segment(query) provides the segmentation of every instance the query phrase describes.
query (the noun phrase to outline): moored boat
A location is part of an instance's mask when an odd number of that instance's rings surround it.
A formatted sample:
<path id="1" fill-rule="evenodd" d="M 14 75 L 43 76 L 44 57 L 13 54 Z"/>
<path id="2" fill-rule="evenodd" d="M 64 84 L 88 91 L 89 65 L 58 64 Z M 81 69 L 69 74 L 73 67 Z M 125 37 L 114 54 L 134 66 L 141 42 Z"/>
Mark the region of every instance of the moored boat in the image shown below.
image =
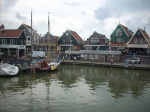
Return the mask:
<path id="1" fill-rule="evenodd" d="M 0 76 L 13 75 L 14 75 L 18 74 L 19 70 L 19 68 L 17 66 L 8 64 L 9 63 L 0 63 Z"/>
<path id="2" fill-rule="evenodd" d="M 43 61 L 39 63 L 37 64 L 39 64 L 38 69 L 42 71 L 53 71 L 57 70 L 60 66 L 60 62 L 55 62 L 51 61 L 53 62 Z"/>

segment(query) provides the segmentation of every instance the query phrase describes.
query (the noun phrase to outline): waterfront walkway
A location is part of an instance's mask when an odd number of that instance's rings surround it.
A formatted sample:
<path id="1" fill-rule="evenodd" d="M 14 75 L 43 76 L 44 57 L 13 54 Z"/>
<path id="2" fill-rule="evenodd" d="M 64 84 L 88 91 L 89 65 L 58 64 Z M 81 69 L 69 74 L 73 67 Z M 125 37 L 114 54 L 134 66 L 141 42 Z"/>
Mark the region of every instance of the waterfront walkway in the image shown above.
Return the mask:
<path id="1" fill-rule="evenodd" d="M 131 64 L 125 65 L 125 63 L 121 62 L 116 63 L 104 62 L 97 62 L 87 61 L 75 60 L 77 61 L 71 60 L 61 60 L 61 64 L 63 65 L 63 64 L 78 65 L 94 66 L 101 67 L 99 66 L 104 67 L 109 67 L 116 68 L 131 69 L 135 69 L 146 70 L 150 70 L 150 64 L 141 64 L 143 63 L 139 64 L 132 64 L 134 65 Z M 20 67 L 19 70 L 20 68 L 19 72 L 22 73 L 27 71 L 31 71 L 32 66 L 28 66 L 26 67 Z"/>
<path id="2" fill-rule="evenodd" d="M 72 64 L 81 65 L 96 66 L 111 67 L 121 68 L 132 69 L 139 69 L 150 70 L 150 64 L 141 64 L 143 63 L 139 64 L 130 64 L 126 65 L 125 63 L 121 62 L 116 63 L 106 62 L 99 62 L 85 61 L 75 60 L 77 61 L 71 60 L 61 60 L 62 62 L 62 64 Z"/>

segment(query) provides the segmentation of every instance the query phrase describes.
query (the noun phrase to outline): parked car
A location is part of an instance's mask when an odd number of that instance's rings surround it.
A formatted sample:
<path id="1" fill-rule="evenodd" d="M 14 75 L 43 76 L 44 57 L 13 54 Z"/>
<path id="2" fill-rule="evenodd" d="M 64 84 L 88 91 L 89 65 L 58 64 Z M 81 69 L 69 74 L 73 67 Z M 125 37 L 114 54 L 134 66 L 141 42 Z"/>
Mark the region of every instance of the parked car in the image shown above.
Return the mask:
<path id="1" fill-rule="evenodd" d="M 129 63 L 133 64 L 132 63 L 136 64 L 140 64 L 141 63 L 140 58 L 134 57 L 131 58 L 126 60 L 125 62 Z"/>

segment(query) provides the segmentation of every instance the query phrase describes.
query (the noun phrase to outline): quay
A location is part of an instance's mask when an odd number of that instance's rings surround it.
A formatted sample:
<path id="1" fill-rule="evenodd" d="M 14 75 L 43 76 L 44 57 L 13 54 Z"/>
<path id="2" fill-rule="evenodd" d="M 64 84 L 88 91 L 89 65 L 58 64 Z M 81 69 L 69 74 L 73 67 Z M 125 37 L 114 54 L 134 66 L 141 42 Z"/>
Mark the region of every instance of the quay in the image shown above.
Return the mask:
<path id="1" fill-rule="evenodd" d="M 141 64 L 143 63 L 139 64 L 128 64 L 128 66 L 125 66 L 125 63 L 121 62 L 114 63 L 108 62 L 97 62 L 87 61 L 75 60 L 77 61 L 71 60 L 61 60 L 61 64 L 64 65 L 66 64 L 71 65 L 83 65 L 87 66 L 102 67 L 109 67 L 116 68 L 129 69 L 133 69 L 146 70 L 150 70 L 150 64 Z M 30 72 L 32 71 L 33 67 L 34 66 L 27 66 L 25 67 L 19 67 L 19 73 Z M 34 67 L 34 68 L 38 68 L 36 67 L 38 66 Z"/>
<path id="2" fill-rule="evenodd" d="M 114 63 L 108 62 L 99 62 L 85 61 L 75 60 L 77 61 L 71 60 L 65 60 L 61 62 L 63 63 L 61 64 L 73 64 L 80 65 L 95 66 L 108 67 L 117 68 L 132 69 L 148 70 L 150 70 L 150 64 L 141 64 L 143 63 L 139 64 L 128 64 L 128 66 L 125 66 L 125 63 L 121 62 Z"/>

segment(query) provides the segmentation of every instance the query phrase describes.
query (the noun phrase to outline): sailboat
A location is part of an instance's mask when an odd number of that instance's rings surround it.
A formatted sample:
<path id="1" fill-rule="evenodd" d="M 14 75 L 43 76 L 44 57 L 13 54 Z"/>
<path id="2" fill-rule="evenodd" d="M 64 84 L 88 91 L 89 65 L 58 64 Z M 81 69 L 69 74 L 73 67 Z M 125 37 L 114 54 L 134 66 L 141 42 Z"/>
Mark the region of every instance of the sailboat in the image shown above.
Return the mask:
<path id="1" fill-rule="evenodd" d="M 19 68 L 17 66 L 8 64 L 9 63 L 0 63 L 0 76 L 3 76 L 14 75 L 18 74 L 19 70 Z"/>
<path id="2" fill-rule="evenodd" d="M 48 61 L 43 61 L 39 63 L 39 69 L 43 71 L 52 71 L 57 70 L 60 66 L 60 55 L 59 57 L 60 53 L 58 56 L 57 60 L 55 61 L 50 61 L 50 36 L 49 34 L 48 36 L 48 56 L 47 57 Z M 50 28 L 49 15 L 48 16 L 48 33 L 50 34 Z M 49 13 L 48 12 L 48 14 L 49 14 Z"/>

